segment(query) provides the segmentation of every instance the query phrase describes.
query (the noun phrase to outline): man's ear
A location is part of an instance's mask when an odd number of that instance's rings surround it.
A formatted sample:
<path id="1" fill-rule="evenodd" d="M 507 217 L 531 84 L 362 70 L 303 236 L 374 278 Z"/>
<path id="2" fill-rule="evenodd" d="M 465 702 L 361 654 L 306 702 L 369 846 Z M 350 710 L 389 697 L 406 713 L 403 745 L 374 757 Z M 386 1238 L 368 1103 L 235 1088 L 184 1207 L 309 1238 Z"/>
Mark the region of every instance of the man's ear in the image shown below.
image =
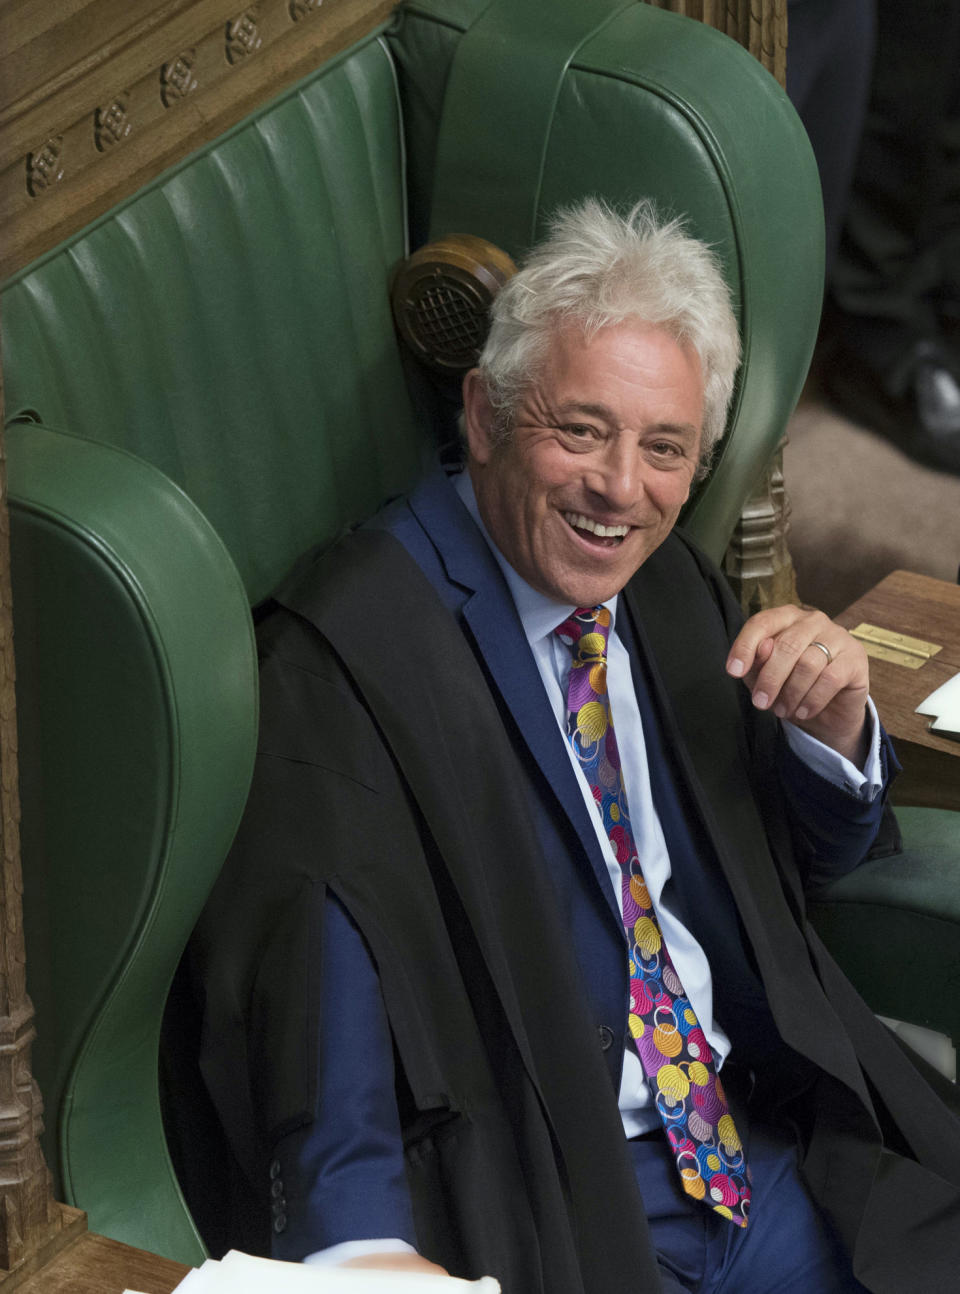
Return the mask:
<path id="1" fill-rule="evenodd" d="M 494 414 L 480 370 L 474 367 L 464 377 L 462 390 L 464 417 L 464 427 L 470 460 L 480 465 L 485 465 L 491 456 L 494 440 Z"/>

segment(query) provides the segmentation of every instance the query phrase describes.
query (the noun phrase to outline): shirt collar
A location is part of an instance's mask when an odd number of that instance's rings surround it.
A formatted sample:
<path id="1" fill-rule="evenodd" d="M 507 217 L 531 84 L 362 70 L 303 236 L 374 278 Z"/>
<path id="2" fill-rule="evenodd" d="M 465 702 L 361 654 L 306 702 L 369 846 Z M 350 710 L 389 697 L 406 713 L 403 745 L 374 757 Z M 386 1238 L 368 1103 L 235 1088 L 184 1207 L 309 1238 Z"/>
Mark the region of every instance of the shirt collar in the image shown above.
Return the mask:
<path id="1" fill-rule="evenodd" d="M 481 518 L 469 471 L 465 469 L 453 479 L 453 484 L 461 500 L 474 520 L 502 571 L 512 596 L 528 642 L 531 646 L 550 634 L 578 608 L 573 604 L 559 602 L 531 587 L 508 562 L 490 536 Z M 611 631 L 615 624 L 618 594 L 602 603 L 611 613 Z"/>

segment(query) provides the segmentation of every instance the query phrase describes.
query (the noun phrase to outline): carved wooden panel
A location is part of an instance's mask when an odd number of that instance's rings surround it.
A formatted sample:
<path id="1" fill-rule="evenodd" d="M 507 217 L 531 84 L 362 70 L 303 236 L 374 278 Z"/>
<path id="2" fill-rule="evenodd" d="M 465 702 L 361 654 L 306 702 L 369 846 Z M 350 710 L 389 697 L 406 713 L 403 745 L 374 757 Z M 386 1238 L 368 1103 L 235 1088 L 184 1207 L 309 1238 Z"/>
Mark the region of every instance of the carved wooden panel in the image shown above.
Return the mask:
<path id="1" fill-rule="evenodd" d="M 388 17 L 397 0 L 168 0 L 0 0 L 0 226 L 4 231 L 0 255 L 0 278 L 8 275 L 132 193 L 167 166 L 219 134 L 252 109 Z"/>
<path id="2" fill-rule="evenodd" d="M 745 614 L 750 615 L 767 607 L 797 601 L 795 575 L 787 544 L 790 525 L 790 506 L 783 479 L 781 446 L 745 504 L 724 558 L 723 569 L 739 600 Z"/>

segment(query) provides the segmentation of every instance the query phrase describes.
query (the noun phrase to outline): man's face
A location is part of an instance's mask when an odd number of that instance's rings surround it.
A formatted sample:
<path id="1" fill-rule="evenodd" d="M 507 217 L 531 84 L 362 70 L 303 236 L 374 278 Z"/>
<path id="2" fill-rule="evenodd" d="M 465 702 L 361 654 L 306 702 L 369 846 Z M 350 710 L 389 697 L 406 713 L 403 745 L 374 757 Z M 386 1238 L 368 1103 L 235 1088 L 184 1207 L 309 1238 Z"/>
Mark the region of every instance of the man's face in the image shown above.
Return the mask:
<path id="1" fill-rule="evenodd" d="M 703 383 L 697 354 L 654 326 L 634 321 L 603 328 L 588 341 L 573 327 L 556 333 L 540 375 L 521 400 L 510 439 L 499 447 L 494 442 L 491 410 L 476 369 L 463 382 L 470 470 L 483 522 L 503 555 L 532 587 L 564 603 L 591 607 L 614 595 L 668 535 L 689 492 L 698 460 L 703 413 Z"/>

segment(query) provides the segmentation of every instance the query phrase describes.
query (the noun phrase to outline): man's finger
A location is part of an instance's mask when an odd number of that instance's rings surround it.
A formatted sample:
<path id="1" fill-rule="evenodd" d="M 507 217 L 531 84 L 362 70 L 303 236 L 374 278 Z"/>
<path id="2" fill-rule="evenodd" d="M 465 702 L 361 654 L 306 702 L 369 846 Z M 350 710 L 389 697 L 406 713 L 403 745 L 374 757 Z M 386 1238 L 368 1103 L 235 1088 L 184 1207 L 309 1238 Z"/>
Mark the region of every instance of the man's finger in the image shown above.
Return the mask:
<path id="1" fill-rule="evenodd" d="M 789 629 L 778 638 L 767 661 L 757 674 L 753 686 L 753 700 L 758 709 L 773 708 L 780 718 L 793 712 L 808 692 L 834 663 L 818 648 L 813 647 L 813 639 L 804 642 L 806 635 Z M 847 683 L 843 661 L 830 670 L 825 686 L 835 693 Z"/>
<path id="2" fill-rule="evenodd" d="M 758 662 L 763 665 L 772 653 L 777 636 L 808 614 L 792 604 L 768 609 L 749 618 L 742 627 L 731 646 L 726 663 L 726 671 L 734 677 L 744 677 L 756 666 L 758 655 L 763 647 L 765 655 Z"/>

